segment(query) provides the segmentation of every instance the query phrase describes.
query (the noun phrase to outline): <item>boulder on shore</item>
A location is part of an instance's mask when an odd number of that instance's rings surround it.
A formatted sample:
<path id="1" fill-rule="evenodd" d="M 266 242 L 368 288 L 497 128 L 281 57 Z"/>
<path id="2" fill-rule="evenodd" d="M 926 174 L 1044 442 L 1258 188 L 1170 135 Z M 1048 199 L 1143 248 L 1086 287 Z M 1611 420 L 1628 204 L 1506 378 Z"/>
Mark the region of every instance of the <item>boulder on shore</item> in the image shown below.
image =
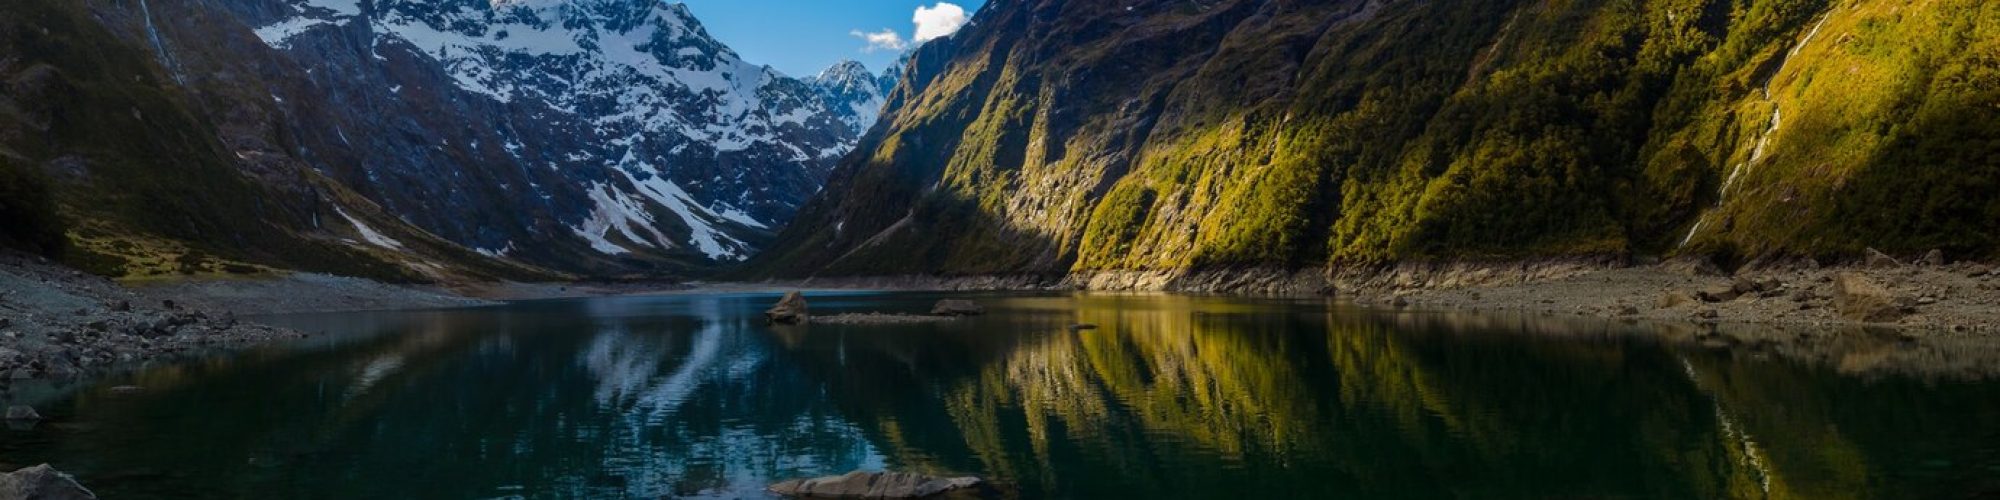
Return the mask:
<path id="1" fill-rule="evenodd" d="M 1944 266 L 1947 262 L 1942 250 L 1936 249 L 1932 249 L 1921 257 L 1915 264 L 1922 266 Z"/>
<path id="2" fill-rule="evenodd" d="M 1670 273 L 1686 276 L 1695 277 L 1722 276 L 1726 274 L 1713 260 L 1705 256 L 1691 255 L 1685 255 L 1670 260 L 1662 265 L 1663 269 Z"/>
<path id="3" fill-rule="evenodd" d="M 764 313 L 767 322 L 777 324 L 798 324 L 807 322 L 810 316 L 807 302 L 801 292 L 793 291 L 785 294 L 783 298 L 773 307 Z"/>
<path id="4" fill-rule="evenodd" d="M 96 495 L 76 482 L 71 476 L 55 469 L 46 463 L 0 475 L 0 499 L 69 500 L 86 500 L 97 499 Z"/>
<path id="5" fill-rule="evenodd" d="M 1670 309 L 1694 302 L 1697 300 L 1686 293 L 1670 291 L 1661 295 L 1655 302 L 1656 309 Z"/>
<path id="6" fill-rule="evenodd" d="M 945 299 L 937 302 L 931 310 L 931 315 L 948 316 L 970 316 L 981 315 L 985 312 L 983 307 L 971 301 L 954 299 Z"/>
<path id="7" fill-rule="evenodd" d="M 1869 248 L 1865 250 L 1865 266 L 1872 269 L 1884 269 L 1901 267 L 1902 263 L 1896 259 L 1880 251 L 1873 248 Z"/>
<path id="8" fill-rule="evenodd" d="M 839 476 L 830 476 L 808 479 L 793 479 L 773 484 L 766 489 L 772 493 L 793 497 L 897 499 L 924 498 L 953 490 L 975 487 L 983 482 L 977 477 L 961 477 L 943 478 L 905 472 L 871 472 L 855 471 Z"/>
<path id="9" fill-rule="evenodd" d="M 1900 320 L 1907 313 L 1906 306 L 1885 287 L 1860 273 L 1847 272 L 1837 275 L 1834 284 L 1834 307 L 1841 317 L 1851 321 L 1878 323 L 1888 323 Z"/>

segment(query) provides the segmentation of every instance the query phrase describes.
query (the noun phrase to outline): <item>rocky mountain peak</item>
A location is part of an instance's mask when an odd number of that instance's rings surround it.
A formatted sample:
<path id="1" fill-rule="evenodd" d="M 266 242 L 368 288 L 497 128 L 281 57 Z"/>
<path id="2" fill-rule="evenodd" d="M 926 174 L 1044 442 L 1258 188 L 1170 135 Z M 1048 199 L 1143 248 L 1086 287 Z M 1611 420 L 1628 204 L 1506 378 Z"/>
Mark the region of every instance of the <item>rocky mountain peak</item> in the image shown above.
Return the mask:
<path id="1" fill-rule="evenodd" d="M 807 80 L 826 100 L 833 113 L 857 130 L 866 130 L 878 120 L 889 91 L 895 83 L 894 77 L 887 74 L 879 75 L 870 71 L 863 63 L 851 60 L 844 60 L 831 66 Z"/>
<path id="2" fill-rule="evenodd" d="M 362 101 L 398 107 L 395 113 L 433 113 L 464 118 L 475 130 L 432 130 L 383 140 L 421 142 L 416 150 L 464 149 L 458 158 L 417 161 L 386 157 L 363 165 L 362 181 L 382 184 L 383 197 L 409 199 L 406 205 L 436 204 L 440 193 L 407 193 L 384 178 L 440 176 L 462 168 L 496 170 L 493 175 L 467 176 L 458 191 L 505 189 L 518 198 L 469 203 L 545 205 L 555 220 L 521 218 L 515 231 L 450 226 L 460 223 L 441 216 L 425 228 L 488 254 L 551 243 L 518 241 L 525 237 L 545 238 L 551 221 L 584 249 L 610 260 L 739 260 L 750 254 L 770 229 L 786 222 L 873 120 L 879 101 L 833 100 L 814 85 L 749 62 L 709 34 L 683 4 L 651 0 L 283 0 L 280 19 L 268 19 L 270 0 L 227 0 L 252 23 L 260 39 L 308 67 L 327 66 L 313 77 Z M 464 211 L 467 207 L 434 206 L 421 209 L 381 199 L 392 211 Z M 475 186 L 475 176 L 500 185 Z"/>

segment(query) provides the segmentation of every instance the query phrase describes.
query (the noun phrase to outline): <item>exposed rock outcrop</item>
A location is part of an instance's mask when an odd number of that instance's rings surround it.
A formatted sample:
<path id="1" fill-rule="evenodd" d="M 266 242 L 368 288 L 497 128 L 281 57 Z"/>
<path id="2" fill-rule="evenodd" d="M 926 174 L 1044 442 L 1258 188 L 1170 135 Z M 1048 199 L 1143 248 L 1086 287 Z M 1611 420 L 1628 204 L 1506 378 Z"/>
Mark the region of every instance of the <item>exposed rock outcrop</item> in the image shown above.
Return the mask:
<path id="1" fill-rule="evenodd" d="M 982 315 L 985 311 L 983 307 L 976 303 L 968 300 L 946 299 L 937 302 L 931 310 L 931 315 L 946 316 L 971 316 Z"/>
<path id="2" fill-rule="evenodd" d="M 809 321 L 810 317 L 808 303 L 801 292 L 794 291 L 786 293 L 778 303 L 764 313 L 767 322 L 774 324 L 800 324 Z"/>

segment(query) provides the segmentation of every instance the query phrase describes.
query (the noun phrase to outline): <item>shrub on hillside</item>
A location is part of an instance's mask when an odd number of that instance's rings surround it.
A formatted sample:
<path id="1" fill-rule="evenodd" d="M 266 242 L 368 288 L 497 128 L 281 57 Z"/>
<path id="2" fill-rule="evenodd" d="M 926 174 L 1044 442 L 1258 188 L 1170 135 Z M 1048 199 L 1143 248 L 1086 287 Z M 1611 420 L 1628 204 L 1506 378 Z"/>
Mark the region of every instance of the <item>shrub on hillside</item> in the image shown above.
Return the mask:
<path id="1" fill-rule="evenodd" d="M 56 210 L 49 182 L 41 173 L 0 156 L 0 247 L 22 250 L 52 256 L 59 254 L 65 245 L 65 224 Z"/>

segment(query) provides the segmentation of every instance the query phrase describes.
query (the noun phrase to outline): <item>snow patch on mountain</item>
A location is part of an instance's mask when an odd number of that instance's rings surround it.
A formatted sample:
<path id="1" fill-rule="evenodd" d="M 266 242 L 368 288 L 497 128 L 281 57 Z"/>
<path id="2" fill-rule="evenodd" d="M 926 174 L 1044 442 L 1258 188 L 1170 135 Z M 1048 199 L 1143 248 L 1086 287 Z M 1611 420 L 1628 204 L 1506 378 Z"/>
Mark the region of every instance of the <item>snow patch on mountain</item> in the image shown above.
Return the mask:
<path id="1" fill-rule="evenodd" d="M 360 35 L 373 64 L 387 65 L 426 60 L 450 79 L 439 82 L 461 90 L 447 93 L 490 100 L 584 130 L 561 134 L 589 138 L 577 144 L 521 143 L 503 129 L 499 151 L 523 168 L 547 168 L 576 183 L 546 189 L 531 182 L 532 196 L 562 208 L 552 214 L 592 250 L 609 255 L 673 253 L 683 249 L 713 261 L 741 261 L 756 251 L 749 242 L 790 216 L 879 115 L 888 91 L 881 78 L 854 62 L 837 66 L 812 79 L 792 79 L 766 66 L 751 64 L 708 35 L 684 5 L 654 0 L 490 0 L 470 2 L 415 0 L 283 0 L 291 7 L 290 15 L 255 30 L 264 43 L 279 50 L 344 44 L 296 44 L 303 37 Z M 404 72 L 388 72 L 387 94 L 402 99 L 431 99 L 428 81 L 397 81 Z M 483 239 L 468 245 L 492 256 L 497 240 Z M 405 84 L 417 84 L 421 94 L 402 93 Z M 616 182 L 610 171 L 622 172 L 628 182 Z M 448 137 L 437 137 L 443 148 L 451 148 Z M 324 26 L 348 29 L 319 32 Z"/>
<path id="2" fill-rule="evenodd" d="M 364 240 L 370 244 L 380 247 L 395 250 L 404 249 L 404 244 L 377 231 L 360 220 L 352 216 L 340 207 L 335 207 L 336 213 L 348 221 Z"/>
<path id="3" fill-rule="evenodd" d="M 268 26 L 256 29 L 255 32 L 259 38 L 272 47 L 282 48 L 288 45 L 290 39 L 313 28 L 333 25 L 328 20 L 300 17 L 290 19 Z"/>
<path id="4" fill-rule="evenodd" d="M 679 186 L 656 175 L 649 176 L 642 180 L 632 177 L 627 173 L 629 179 L 639 188 L 639 192 L 666 207 L 692 230 L 691 240 L 697 249 L 712 260 L 742 260 L 747 258 L 748 245 L 718 230 L 713 222 L 722 218 L 695 200 Z"/>
<path id="5" fill-rule="evenodd" d="M 654 218 L 643 205 L 622 192 L 611 189 L 601 183 L 592 185 L 588 192 L 595 208 L 583 224 L 572 228 L 575 233 L 589 242 L 594 250 L 607 254 L 622 254 L 631 253 L 630 249 L 608 240 L 614 230 L 626 240 L 636 244 L 657 248 L 670 248 L 674 246 L 667 237 L 654 227 Z M 649 233 L 651 238 L 643 237 L 640 233 Z"/>
<path id="6" fill-rule="evenodd" d="M 859 130 L 865 130 L 878 121 L 900 70 L 893 68 L 879 76 L 871 72 L 862 64 L 848 59 L 830 67 L 808 80 L 825 98 L 829 105 L 840 107 L 836 111 L 845 122 Z"/>

